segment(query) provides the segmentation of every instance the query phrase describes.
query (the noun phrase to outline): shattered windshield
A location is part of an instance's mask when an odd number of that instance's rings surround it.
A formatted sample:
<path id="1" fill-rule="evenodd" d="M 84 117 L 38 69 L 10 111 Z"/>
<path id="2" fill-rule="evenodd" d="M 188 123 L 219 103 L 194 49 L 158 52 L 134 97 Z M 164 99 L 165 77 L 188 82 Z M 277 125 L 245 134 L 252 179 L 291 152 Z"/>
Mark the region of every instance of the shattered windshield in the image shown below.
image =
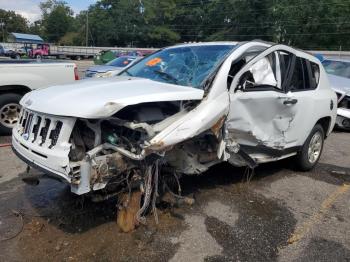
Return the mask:
<path id="1" fill-rule="evenodd" d="M 150 56 L 126 70 L 122 75 L 126 75 L 150 79 L 156 81 L 164 82 L 179 85 L 200 88 L 201 83 L 205 80 L 208 75 L 213 72 L 224 58 L 235 46 L 233 45 L 200 45 L 198 46 L 188 46 L 165 49 Z"/>
<path id="2" fill-rule="evenodd" d="M 350 79 L 350 62 L 340 61 L 324 60 L 322 63 L 327 73 L 330 74 L 343 77 L 348 78 Z"/>

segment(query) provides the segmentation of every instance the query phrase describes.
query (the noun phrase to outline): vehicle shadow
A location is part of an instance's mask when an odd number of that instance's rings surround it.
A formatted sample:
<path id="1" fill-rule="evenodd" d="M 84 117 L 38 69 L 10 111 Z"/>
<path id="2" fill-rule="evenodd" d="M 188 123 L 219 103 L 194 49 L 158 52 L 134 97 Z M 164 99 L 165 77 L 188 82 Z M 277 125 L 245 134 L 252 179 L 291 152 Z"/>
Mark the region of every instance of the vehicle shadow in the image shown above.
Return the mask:
<path id="1" fill-rule="evenodd" d="M 45 218 L 48 218 L 49 223 L 63 231 L 69 233 L 82 233 L 98 226 L 115 220 L 117 213 L 117 200 L 116 198 L 97 203 L 92 202 L 89 198 L 82 196 L 77 196 L 70 192 L 69 186 L 63 184 L 58 181 L 44 177 L 40 181 L 40 185 L 34 186 L 25 185 L 24 189 L 25 197 L 29 202 L 33 212 Z M 201 175 L 191 176 L 185 176 L 180 179 L 183 194 L 188 196 L 195 195 L 200 191 L 204 191 L 225 186 L 234 186 L 241 189 L 238 193 L 250 193 L 253 186 L 259 186 L 261 181 L 267 178 L 269 182 L 283 178 L 283 177 L 295 174 L 295 168 L 292 161 L 287 159 L 276 162 L 261 165 L 252 172 L 246 168 L 240 168 L 234 167 L 227 163 L 223 163 L 212 167 L 208 171 Z M 320 164 L 315 173 L 319 169 L 323 171 L 323 176 L 319 177 L 315 176 L 316 179 L 324 180 L 330 183 L 340 183 L 348 178 L 343 175 L 338 175 L 332 180 L 327 170 L 333 169 L 336 167 Z M 311 172 L 301 173 L 296 174 L 308 176 L 313 175 Z"/>
<path id="2" fill-rule="evenodd" d="M 78 196 L 70 192 L 70 187 L 56 180 L 44 176 L 44 177 L 40 179 L 40 183 L 36 186 L 25 185 L 25 196 L 31 206 L 32 212 L 37 213 L 39 217 L 46 218 L 49 223 L 68 233 L 82 233 L 90 229 L 111 221 L 116 220 L 117 204 L 117 199 L 112 199 L 97 203 L 92 202 L 90 199 L 84 196 Z"/>
<path id="3" fill-rule="evenodd" d="M 43 176 L 40 180 L 39 184 L 35 186 L 27 185 L 24 186 L 24 195 L 30 206 L 29 212 L 36 214 L 40 217 L 47 218 L 50 224 L 68 233 L 82 233 L 107 222 L 115 221 L 117 213 L 117 199 L 115 198 L 97 203 L 92 202 L 89 197 L 78 196 L 70 192 L 70 187 L 56 180 Z M 213 189 L 219 186 L 228 185 L 247 184 L 247 170 L 244 168 L 236 168 L 224 163 L 213 167 L 203 174 L 198 176 L 186 177 L 181 178 L 181 184 L 184 195 L 194 194 L 199 190 Z M 283 168 L 286 164 L 282 162 L 265 165 L 258 168 L 250 180 L 253 181 L 258 180 L 266 176 L 271 176 Z"/>
<path id="4" fill-rule="evenodd" d="M 263 164 L 252 170 L 248 168 L 244 167 L 235 167 L 227 163 L 221 163 L 212 167 L 206 172 L 199 176 L 186 176 L 181 179 L 184 194 L 189 194 L 194 193 L 198 190 L 207 189 L 211 189 L 215 188 L 219 186 L 234 185 L 249 186 L 262 179 L 266 177 L 273 177 L 277 173 L 283 174 L 283 176 L 290 174 L 294 168 L 292 163 L 287 160 L 282 160 L 280 161 Z"/>

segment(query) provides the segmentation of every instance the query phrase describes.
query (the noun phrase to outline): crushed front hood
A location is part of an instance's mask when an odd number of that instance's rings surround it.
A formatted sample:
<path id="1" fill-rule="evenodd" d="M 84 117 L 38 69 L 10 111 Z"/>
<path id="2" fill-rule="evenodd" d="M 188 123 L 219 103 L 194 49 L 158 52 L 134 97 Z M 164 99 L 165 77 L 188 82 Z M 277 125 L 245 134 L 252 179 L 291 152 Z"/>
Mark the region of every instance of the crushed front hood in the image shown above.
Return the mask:
<path id="1" fill-rule="evenodd" d="M 90 80 L 82 80 L 73 84 L 56 86 L 34 91 L 24 96 L 20 104 L 30 110 L 49 114 L 63 116 L 70 116 L 82 118 L 91 118 L 89 119 L 109 117 L 126 106 L 142 103 L 153 102 L 191 100 L 202 100 L 205 91 L 196 88 L 181 86 L 159 82 L 141 78 L 121 77 L 114 77 L 114 78 Z"/>

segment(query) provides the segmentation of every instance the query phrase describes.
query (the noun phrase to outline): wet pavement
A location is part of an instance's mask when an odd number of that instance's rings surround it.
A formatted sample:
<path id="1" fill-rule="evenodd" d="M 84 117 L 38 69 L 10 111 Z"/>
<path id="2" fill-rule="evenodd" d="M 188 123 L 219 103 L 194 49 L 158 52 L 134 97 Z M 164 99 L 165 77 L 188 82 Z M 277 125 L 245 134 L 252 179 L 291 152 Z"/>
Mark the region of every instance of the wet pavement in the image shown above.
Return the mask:
<path id="1" fill-rule="evenodd" d="M 24 183 L 21 178 L 25 175 L 25 165 L 14 157 L 10 148 L 0 148 L 0 261 L 350 261 L 350 133 L 336 132 L 326 141 L 325 151 L 317 168 L 311 172 L 296 172 L 292 160 L 286 160 L 275 163 L 263 165 L 256 169 L 251 179 L 244 168 L 234 168 L 225 163 L 212 168 L 202 176 L 186 177 L 181 180 L 184 194 L 196 198 L 193 206 L 159 206 L 159 224 L 156 225 L 152 215 L 148 216 L 147 224 L 128 234 L 119 232 L 116 223 L 116 200 L 110 200 L 100 203 L 93 203 L 88 199 L 72 195 L 67 186 L 57 181 L 42 176 L 38 185 Z M 30 170 L 34 175 L 39 173 L 34 170 Z M 1 144 L 5 138 L 0 138 Z"/>

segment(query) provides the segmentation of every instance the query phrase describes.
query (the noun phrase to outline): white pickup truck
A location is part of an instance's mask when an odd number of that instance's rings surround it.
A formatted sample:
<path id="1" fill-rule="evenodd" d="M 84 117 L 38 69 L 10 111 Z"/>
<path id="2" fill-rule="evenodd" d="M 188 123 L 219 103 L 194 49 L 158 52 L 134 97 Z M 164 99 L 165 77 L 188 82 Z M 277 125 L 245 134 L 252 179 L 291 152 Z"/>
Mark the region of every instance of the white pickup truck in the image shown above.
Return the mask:
<path id="1" fill-rule="evenodd" d="M 20 107 L 19 102 L 23 95 L 33 90 L 51 86 L 69 83 L 79 79 L 77 72 L 77 68 L 74 63 L 58 62 L 40 62 L 28 60 L 29 61 L 22 61 L 0 60 L 0 134 L 2 135 L 10 133 L 13 126 L 15 126 L 19 119 Z"/>

